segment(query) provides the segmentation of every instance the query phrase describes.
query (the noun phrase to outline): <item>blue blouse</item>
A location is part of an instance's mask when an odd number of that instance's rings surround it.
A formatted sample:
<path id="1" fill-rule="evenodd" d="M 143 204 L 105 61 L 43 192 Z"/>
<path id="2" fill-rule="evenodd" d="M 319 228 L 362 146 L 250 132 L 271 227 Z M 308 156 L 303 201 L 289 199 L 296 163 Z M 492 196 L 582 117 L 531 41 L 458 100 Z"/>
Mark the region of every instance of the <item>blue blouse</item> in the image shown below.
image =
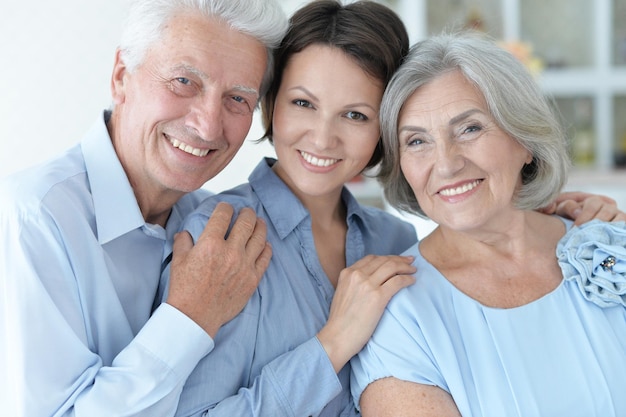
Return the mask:
<path id="1" fill-rule="evenodd" d="M 249 178 L 249 183 L 209 198 L 187 220 L 185 226 L 195 239 L 199 236 L 216 204 L 221 201 L 230 202 L 237 212 L 242 207 L 251 207 L 266 221 L 273 254 L 270 264 L 257 290 L 239 315 L 220 329 L 216 336 L 214 351 L 200 362 L 187 381 L 180 399 L 178 415 L 244 416 L 346 416 L 355 414 L 349 391 L 349 364 L 337 376 L 328 357 L 316 336 L 327 320 L 334 290 L 320 263 L 315 249 L 309 213 L 298 199 L 272 170 L 273 161 L 269 158 L 260 162 Z M 368 254 L 399 254 L 418 241 L 414 227 L 394 216 L 374 208 L 361 206 L 345 188 L 342 197 L 347 209 L 346 265 L 350 265 Z"/>
<path id="2" fill-rule="evenodd" d="M 439 387 L 450 393 L 463 416 L 555 416 L 606 417 L 626 415 L 626 230 L 624 223 L 605 223 L 595 221 L 570 229 L 557 245 L 557 256 L 565 278 L 556 289 L 531 303 L 516 308 L 504 309 L 487 307 L 462 293 L 421 256 L 418 244 L 407 252 L 416 255 L 416 283 L 398 293 L 390 303 L 373 337 L 360 354 L 352 360 L 352 390 L 356 405 L 363 390 L 373 381 L 387 376 Z"/>

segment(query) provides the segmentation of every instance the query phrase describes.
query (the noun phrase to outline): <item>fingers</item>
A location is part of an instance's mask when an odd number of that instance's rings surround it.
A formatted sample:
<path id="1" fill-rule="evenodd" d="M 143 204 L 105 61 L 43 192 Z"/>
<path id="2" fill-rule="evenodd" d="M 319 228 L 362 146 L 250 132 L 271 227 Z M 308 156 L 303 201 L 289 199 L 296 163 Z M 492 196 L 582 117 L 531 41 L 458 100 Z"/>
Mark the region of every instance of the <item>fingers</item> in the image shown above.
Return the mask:
<path id="1" fill-rule="evenodd" d="M 259 282 L 269 265 L 272 255 L 272 248 L 269 242 L 266 242 L 264 247 L 256 261 L 255 266 L 257 279 L 257 283 Z"/>
<path id="2" fill-rule="evenodd" d="M 231 232 L 229 238 L 234 240 L 241 239 L 242 243 L 245 247 L 246 251 L 251 254 L 251 256 L 259 255 L 264 250 L 267 245 L 267 228 L 266 224 L 262 219 L 258 219 L 254 215 L 254 226 L 250 234 L 248 230 L 250 219 L 246 217 L 241 221 L 247 224 L 241 226 L 241 230 L 234 228 L 239 225 L 236 223 Z M 240 218 L 243 214 L 245 216 L 250 213 L 255 213 L 250 209 L 243 209 L 243 213 L 238 214 Z"/>
<path id="3" fill-rule="evenodd" d="M 573 200 L 566 200 L 561 202 L 555 206 L 554 213 L 560 216 L 576 221 L 577 218 L 579 218 L 582 211 L 582 204 L 578 203 Z"/>
<path id="4" fill-rule="evenodd" d="M 215 208 L 198 240 L 198 244 L 207 243 L 218 241 L 225 240 L 234 251 L 238 248 L 243 248 L 254 259 L 261 255 L 265 250 L 266 244 L 267 228 L 265 222 L 261 219 L 257 218 L 256 213 L 250 208 L 241 208 L 229 233 L 228 230 L 234 215 L 234 210 L 232 206 L 221 201 Z M 261 260 L 265 260 L 268 257 L 266 252 Z M 271 257 L 271 248 L 269 257 Z"/>
<path id="5" fill-rule="evenodd" d="M 359 271 L 375 285 L 381 285 L 391 278 L 400 275 L 409 274 L 413 274 L 416 270 L 412 263 L 414 259 L 412 256 L 400 256 L 396 255 L 382 256 L 368 255 L 347 268 L 346 271 Z"/>
<path id="6" fill-rule="evenodd" d="M 626 221 L 626 213 L 618 210 L 618 213 L 610 220 L 614 222 L 617 221 Z"/>
<path id="7" fill-rule="evenodd" d="M 253 210 L 247 208 L 241 209 L 234 222 L 232 228 L 228 231 L 234 215 L 233 207 L 223 202 L 216 206 L 195 246 L 189 233 L 183 231 L 175 237 L 173 250 L 174 254 L 170 270 L 170 283 L 167 302 L 181 311 L 205 329 L 209 335 L 214 336 L 220 327 L 240 312 L 256 288 L 269 264 L 272 254 L 271 246 L 266 242 L 267 226 L 263 221 L 257 218 Z"/>
<path id="8" fill-rule="evenodd" d="M 592 194 L 576 191 L 571 192 L 564 192 L 557 196 L 554 203 L 557 205 L 567 200 L 571 200 L 575 202 L 581 202 L 588 198 L 592 196 Z"/>
<path id="9" fill-rule="evenodd" d="M 234 211 L 233 207 L 229 204 L 221 202 L 216 205 L 216 206 L 209 219 L 203 231 L 199 237 L 198 241 L 214 239 L 224 239 L 226 235 L 232 219 Z"/>
<path id="10" fill-rule="evenodd" d="M 572 200 L 566 200 L 557 205 L 556 214 L 575 220 L 576 225 L 582 224 L 594 219 L 605 221 L 618 221 L 626 219 L 626 214 L 618 209 L 615 200 L 604 196 L 592 195 L 579 203 Z"/>
<path id="11" fill-rule="evenodd" d="M 539 212 L 546 214 L 554 214 L 557 208 L 557 203 L 555 202 L 550 204 L 549 205 L 542 208 L 538 209 Z"/>
<path id="12" fill-rule="evenodd" d="M 370 255 L 358 261 L 351 266 L 342 270 L 331 305 L 328 322 L 317 335 L 336 371 L 342 368 L 349 359 L 360 350 L 371 336 L 388 302 L 396 292 L 414 282 L 412 275 L 416 270 L 412 263 L 414 257 L 396 256 L 378 256 Z"/>
<path id="13" fill-rule="evenodd" d="M 607 196 L 594 194 L 585 192 L 575 191 L 568 192 L 563 192 L 555 199 L 555 203 L 558 204 L 567 200 L 571 200 L 576 202 L 581 203 L 590 198 L 595 197 L 608 204 L 616 204 L 614 200 Z"/>
<path id="14" fill-rule="evenodd" d="M 193 246 L 193 241 L 191 235 L 187 231 L 183 231 L 178 233 L 174 236 L 173 250 L 174 254 L 180 254 L 188 252 Z"/>

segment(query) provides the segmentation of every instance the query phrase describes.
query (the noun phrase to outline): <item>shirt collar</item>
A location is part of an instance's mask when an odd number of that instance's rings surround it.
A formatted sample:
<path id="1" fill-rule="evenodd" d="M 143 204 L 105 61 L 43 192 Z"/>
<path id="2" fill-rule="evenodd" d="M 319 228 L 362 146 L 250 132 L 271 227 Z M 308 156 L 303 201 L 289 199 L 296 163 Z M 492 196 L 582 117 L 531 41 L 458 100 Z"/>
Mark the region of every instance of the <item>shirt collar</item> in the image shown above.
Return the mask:
<path id="1" fill-rule="evenodd" d="M 107 129 L 105 121 L 110 114 L 106 111 L 88 132 L 81 143 L 82 150 L 93 200 L 98 239 L 101 245 L 135 229 L 144 226 L 145 222 L 126 174 L 117 156 Z"/>
<path id="2" fill-rule="evenodd" d="M 249 182 L 265 209 L 280 238 L 283 239 L 297 227 L 310 214 L 296 196 L 271 168 L 277 159 L 267 157 L 263 159 L 257 166 L 249 177 Z M 347 218 L 350 223 L 355 218 L 363 218 L 363 209 L 348 189 L 344 187 L 342 191 L 342 199 L 347 208 Z"/>

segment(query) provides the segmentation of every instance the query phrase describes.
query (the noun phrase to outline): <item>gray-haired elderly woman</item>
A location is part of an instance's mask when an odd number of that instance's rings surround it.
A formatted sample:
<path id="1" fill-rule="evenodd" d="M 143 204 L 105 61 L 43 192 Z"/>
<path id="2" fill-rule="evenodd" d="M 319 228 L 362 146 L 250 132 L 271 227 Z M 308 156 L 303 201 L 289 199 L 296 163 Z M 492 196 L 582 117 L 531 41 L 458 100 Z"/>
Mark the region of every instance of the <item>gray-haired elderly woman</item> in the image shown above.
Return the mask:
<path id="1" fill-rule="evenodd" d="M 398 293 L 390 303 L 372 339 L 353 362 L 352 393 L 364 416 L 619 416 L 626 415 L 626 397 L 622 394 L 626 381 L 626 227 L 624 222 L 607 223 L 597 220 L 576 227 L 569 220 L 535 211 L 555 198 L 565 181 L 569 164 L 564 133 L 539 87 L 520 62 L 489 39 L 469 34 L 441 35 L 416 44 L 387 89 L 381 109 L 383 135 L 388 153 L 380 172 L 388 200 L 397 208 L 432 218 L 439 226 L 406 254 L 415 255 L 416 284 Z"/>

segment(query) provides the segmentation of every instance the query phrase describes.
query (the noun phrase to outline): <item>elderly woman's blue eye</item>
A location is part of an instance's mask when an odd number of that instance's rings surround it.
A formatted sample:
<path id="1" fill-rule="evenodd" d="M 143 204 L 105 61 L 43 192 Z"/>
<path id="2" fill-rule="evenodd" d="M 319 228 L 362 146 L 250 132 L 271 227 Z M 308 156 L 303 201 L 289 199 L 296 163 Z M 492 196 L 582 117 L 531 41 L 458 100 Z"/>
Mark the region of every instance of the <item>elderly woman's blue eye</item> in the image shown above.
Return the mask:
<path id="1" fill-rule="evenodd" d="M 184 77 L 177 77 L 176 80 L 180 83 L 186 85 L 192 84 L 190 83 L 192 82 L 188 79 Z"/>
<path id="2" fill-rule="evenodd" d="M 419 138 L 411 138 L 407 140 L 407 144 L 408 146 L 412 146 L 419 145 L 423 143 L 423 140 Z"/>

